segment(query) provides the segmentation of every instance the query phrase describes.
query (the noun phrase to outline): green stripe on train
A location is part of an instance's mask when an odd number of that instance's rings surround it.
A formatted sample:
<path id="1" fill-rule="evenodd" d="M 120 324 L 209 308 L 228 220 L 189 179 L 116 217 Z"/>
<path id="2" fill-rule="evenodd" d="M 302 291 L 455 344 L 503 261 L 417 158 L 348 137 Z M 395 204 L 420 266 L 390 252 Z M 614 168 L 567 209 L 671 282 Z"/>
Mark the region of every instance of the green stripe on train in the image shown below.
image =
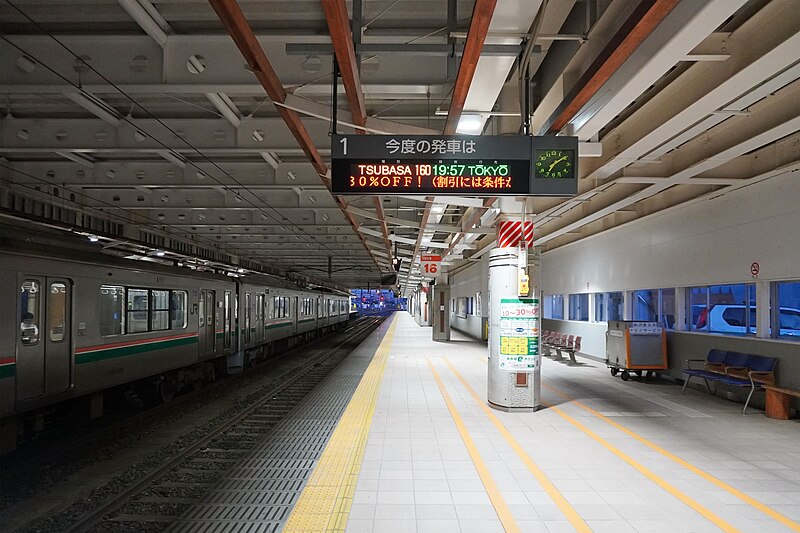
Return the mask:
<path id="1" fill-rule="evenodd" d="M 16 367 L 15 363 L 0 366 L 0 378 L 13 377 L 15 374 L 15 369 Z"/>
<path id="2" fill-rule="evenodd" d="M 113 358 L 142 353 L 192 344 L 198 344 L 198 336 L 192 336 L 175 339 L 172 339 L 129 346 L 125 346 L 80 354 L 76 355 L 76 364 L 84 364 Z"/>

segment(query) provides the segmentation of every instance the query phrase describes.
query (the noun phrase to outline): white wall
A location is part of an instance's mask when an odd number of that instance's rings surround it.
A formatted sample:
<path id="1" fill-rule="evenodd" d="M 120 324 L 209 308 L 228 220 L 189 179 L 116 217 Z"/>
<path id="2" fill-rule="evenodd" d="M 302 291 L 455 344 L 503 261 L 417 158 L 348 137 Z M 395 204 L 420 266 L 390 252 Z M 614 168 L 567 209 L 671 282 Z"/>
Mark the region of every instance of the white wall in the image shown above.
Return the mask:
<path id="1" fill-rule="evenodd" d="M 753 282 L 749 266 L 756 260 L 760 265 L 759 281 L 800 279 L 800 175 L 788 173 L 714 198 L 710 197 L 687 206 L 625 225 L 541 255 L 542 285 L 545 295 L 590 292 Z M 800 361 L 800 344 L 766 339 L 723 337 L 717 335 L 670 332 L 670 343 L 679 353 L 670 353 L 671 374 L 679 378 L 684 360 L 690 357 L 704 357 L 710 344 L 721 344 L 749 353 L 784 354 L 791 359 L 779 363 L 779 379 L 795 381 L 790 375 Z M 599 357 L 605 357 L 605 324 L 552 320 L 543 322 L 543 327 L 574 334 L 584 334 L 583 352 Z"/>
<path id="2" fill-rule="evenodd" d="M 489 313 L 488 284 L 488 254 L 484 254 L 480 261 L 476 262 L 466 269 L 449 277 L 451 303 L 450 324 L 452 328 L 479 339 L 484 338 L 482 327 L 482 317 L 488 317 Z M 456 300 L 461 297 L 470 297 L 475 298 L 477 292 L 481 292 L 481 316 L 468 314 L 466 318 L 457 317 L 457 306 L 452 306 L 452 300 Z"/>
<path id="3" fill-rule="evenodd" d="M 634 222 L 542 255 L 543 286 L 546 294 L 587 292 L 745 282 L 751 282 L 750 266 L 755 260 L 761 265 L 759 280 L 771 280 L 800 278 L 800 177 L 795 174 L 785 174 L 713 199 L 707 199 L 682 208 Z"/>

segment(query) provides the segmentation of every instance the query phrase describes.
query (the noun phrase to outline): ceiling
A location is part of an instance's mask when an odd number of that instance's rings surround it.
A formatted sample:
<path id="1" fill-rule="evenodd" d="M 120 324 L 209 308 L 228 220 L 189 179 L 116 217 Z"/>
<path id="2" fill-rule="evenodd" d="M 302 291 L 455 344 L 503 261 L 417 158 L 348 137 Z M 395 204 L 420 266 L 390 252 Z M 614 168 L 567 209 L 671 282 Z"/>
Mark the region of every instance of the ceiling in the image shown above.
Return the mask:
<path id="1" fill-rule="evenodd" d="M 95 239 L 110 253 L 207 268 L 223 267 L 266 272 L 337 288 L 375 286 L 393 272 L 392 257 L 402 258 L 399 283 L 406 293 L 420 282 L 416 257 L 426 251 L 443 254 L 451 272 L 477 260 L 493 246 L 500 205 L 494 198 L 332 196 L 328 190 L 334 52 L 341 70 L 337 103 L 338 133 L 454 133 L 463 115 L 478 121 L 485 135 L 521 133 L 520 93 L 529 90 L 532 134 L 576 134 L 581 142 L 579 194 L 573 198 L 527 198 L 525 210 L 534 221 L 536 249 L 547 252 L 648 215 L 797 169 L 800 152 L 800 13 L 794 0 L 549 0 L 271 0 L 238 2 L 227 0 L 0 0 L 0 214 L 58 225 Z M 528 83 L 520 79 L 519 64 L 528 65 Z"/>

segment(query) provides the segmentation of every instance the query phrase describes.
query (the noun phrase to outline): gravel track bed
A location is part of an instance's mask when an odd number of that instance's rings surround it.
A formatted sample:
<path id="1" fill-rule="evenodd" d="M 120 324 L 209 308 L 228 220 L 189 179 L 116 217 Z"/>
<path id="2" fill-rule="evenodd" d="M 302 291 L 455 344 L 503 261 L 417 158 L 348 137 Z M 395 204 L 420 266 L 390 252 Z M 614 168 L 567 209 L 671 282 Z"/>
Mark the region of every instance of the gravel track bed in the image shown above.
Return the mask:
<path id="1" fill-rule="evenodd" d="M 115 432 L 108 443 L 90 451 L 67 466 L 41 465 L 22 495 L 4 496 L 0 503 L 0 510 L 29 495 L 47 489 L 70 474 L 103 458 L 111 457 L 116 451 L 135 446 L 136 441 L 159 428 L 181 419 L 188 413 L 219 400 L 232 390 L 241 391 L 248 384 L 259 380 L 263 385 L 233 401 L 224 412 L 187 432 L 127 469 L 70 506 L 38 522 L 26 531 L 45 532 L 63 532 L 102 504 L 146 477 L 217 428 L 257 402 L 284 414 L 306 395 L 284 391 L 272 394 L 279 381 L 263 374 L 281 374 L 280 383 L 290 380 L 302 372 L 299 367 L 286 373 L 292 366 L 298 366 L 298 357 L 271 363 L 265 373 L 257 371 L 243 375 L 248 381 L 232 380 L 227 387 L 216 387 L 208 397 L 195 399 L 192 403 L 153 417 L 150 428 L 142 427 Z M 198 499 L 268 433 L 281 418 L 257 409 L 252 419 L 247 418 L 214 439 L 159 479 L 158 484 L 148 487 L 137 496 L 145 501 L 133 500 L 126 503 L 111 515 L 90 531 L 104 532 L 147 531 L 162 531 L 172 522 L 167 517 L 180 515 L 190 503 L 169 502 L 169 498 Z M 316 365 L 306 373 L 316 384 L 350 352 L 341 348 L 323 365 Z M 143 515 L 142 520 L 134 519 L 130 515 Z M 368 334 L 375 328 L 369 327 L 364 333 Z M 53 474 L 42 478 L 41 473 Z"/>

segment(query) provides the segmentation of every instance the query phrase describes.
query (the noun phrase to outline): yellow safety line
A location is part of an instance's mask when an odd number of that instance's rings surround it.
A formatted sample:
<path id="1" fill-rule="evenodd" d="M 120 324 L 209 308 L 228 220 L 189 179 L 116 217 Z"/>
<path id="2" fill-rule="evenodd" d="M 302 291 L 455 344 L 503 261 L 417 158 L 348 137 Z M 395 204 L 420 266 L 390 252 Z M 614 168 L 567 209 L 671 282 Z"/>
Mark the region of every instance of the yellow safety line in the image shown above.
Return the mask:
<path id="1" fill-rule="evenodd" d="M 800 524 L 794 521 L 732 486 L 706 472 L 676 455 L 670 452 L 606 416 L 550 385 L 542 384 L 547 388 L 616 428 L 650 448 L 658 452 L 713 484 L 719 487 L 771 517 L 794 531 L 800 532 Z"/>
<path id="2" fill-rule="evenodd" d="M 345 530 L 373 416 L 380 387 L 398 320 L 394 319 L 377 350 L 329 440 L 308 482 L 295 505 L 283 531 L 287 532 L 344 532 Z"/>
<path id="3" fill-rule="evenodd" d="M 560 408 L 541 402 L 551 409 L 615 455 L 627 463 L 667 492 L 690 507 L 725 532 L 739 532 L 739 530 L 722 518 L 714 513 L 691 497 L 687 495 L 634 459 L 564 412 Z"/>
<path id="4" fill-rule="evenodd" d="M 427 359 L 428 364 L 442 396 L 461 436 L 485 489 L 506 533 L 514 533 L 521 532 L 512 515 L 503 497 L 473 441 L 459 413 L 452 402 L 443 382 L 430 359 Z"/>
<path id="5" fill-rule="evenodd" d="M 446 357 L 445 362 L 450 369 L 481 408 L 504 438 L 558 507 L 577 532 L 582 533 L 591 533 L 592 530 L 546 475 L 533 460 L 487 405 L 486 403 L 466 381 Z"/>

